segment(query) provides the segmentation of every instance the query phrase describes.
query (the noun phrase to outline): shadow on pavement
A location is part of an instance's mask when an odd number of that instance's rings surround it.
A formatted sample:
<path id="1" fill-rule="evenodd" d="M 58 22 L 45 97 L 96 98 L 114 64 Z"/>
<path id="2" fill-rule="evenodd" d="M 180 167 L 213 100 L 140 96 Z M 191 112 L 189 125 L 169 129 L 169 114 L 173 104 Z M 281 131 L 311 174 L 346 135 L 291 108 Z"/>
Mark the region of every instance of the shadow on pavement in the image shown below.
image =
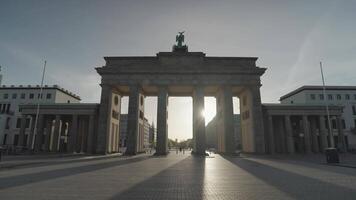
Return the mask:
<path id="1" fill-rule="evenodd" d="M 13 187 L 25 185 L 39 182 L 69 176 L 90 172 L 107 168 L 133 163 L 142 161 L 151 158 L 146 156 L 144 157 L 139 157 L 131 158 L 123 160 L 111 161 L 113 162 L 98 163 L 89 165 L 60 169 L 54 170 L 29 174 L 13 176 L 2 178 L 0 178 L 0 189 L 10 188 Z"/>
<path id="2" fill-rule="evenodd" d="M 19 169 L 30 168 L 38 167 L 55 165 L 62 164 L 78 163 L 95 161 L 104 160 L 120 157 L 129 157 L 120 155 L 116 156 L 100 156 L 92 155 L 91 158 L 85 158 L 89 156 L 71 156 L 73 157 L 67 156 L 68 160 L 56 160 L 56 158 L 58 159 L 62 159 L 63 157 L 54 157 L 50 158 L 47 160 L 45 159 L 37 161 L 32 161 L 21 163 L 16 164 L 12 164 L 0 163 L 0 171 L 3 170 Z"/>
<path id="3" fill-rule="evenodd" d="M 331 183 L 320 180 L 310 177 L 301 175 L 291 172 L 279 169 L 250 160 L 242 158 L 239 159 L 231 157 L 226 156 L 222 156 L 223 158 L 256 177 L 270 185 L 271 185 L 291 196 L 297 199 L 355 199 L 356 194 L 356 190 L 349 188 L 344 187 Z M 323 177 L 326 179 L 328 177 Z"/>
<path id="4" fill-rule="evenodd" d="M 198 157 L 190 156 L 166 169 L 146 180 L 137 184 L 130 188 L 113 196 L 110 200 L 125 199 L 158 199 L 166 200 L 171 199 L 192 199 L 197 200 L 204 199 L 204 184 L 205 162 L 205 157 Z"/>

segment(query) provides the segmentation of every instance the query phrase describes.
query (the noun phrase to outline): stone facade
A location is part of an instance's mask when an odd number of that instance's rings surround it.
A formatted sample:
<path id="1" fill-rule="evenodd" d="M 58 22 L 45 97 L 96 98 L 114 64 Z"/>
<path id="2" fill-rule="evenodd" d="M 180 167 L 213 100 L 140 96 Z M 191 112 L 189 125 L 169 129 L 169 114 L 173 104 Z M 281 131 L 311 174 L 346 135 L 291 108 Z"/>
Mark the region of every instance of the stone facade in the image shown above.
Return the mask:
<path id="1" fill-rule="evenodd" d="M 98 127 L 99 104 L 48 104 L 46 105 L 42 105 L 39 113 L 37 130 L 31 129 L 28 140 L 20 139 L 18 146 L 36 152 L 64 152 L 71 153 L 75 152 L 94 153 L 96 152 L 99 137 L 97 133 Z M 36 113 L 36 105 L 20 105 L 21 112 L 24 119 L 28 117 L 35 117 Z M 23 128 L 20 129 L 20 138 L 24 138 L 25 132 Z"/>
<path id="2" fill-rule="evenodd" d="M 110 133 L 108 127 L 110 118 L 107 113 L 111 113 L 109 100 L 114 90 L 120 97 L 129 95 L 128 132 L 127 154 L 135 154 L 140 151 L 139 124 L 144 117 L 140 100 L 145 96 L 158 96 L 157 117 L 157 144 L 156 153 L 160 155 L 168 152 L 167 144 L 168 138 L 167 116 L 168 96 L 193 96 L 193 139 L 194 147 L 193 152 L 197 154 L 205 154 L 206 145 L 205 136 L 205 123 L 201 113 L 204 108 L 204 96 L 215 96 L 218 100 L 217 107 L 219 119 L 218 151 L 222 153 L 234 153 L 236 146 L 234 136 L 232 97 L 236 96 L 245 99 L 246 104 L 241 105 L 245 117 L 241 120 L 242 131 L 243 151 L 250 152 L 265 153 L 264 131 L 263 126 L 261 102 L 259 89 L 261 85 L 260 76 L 267 70 L 256 66 L 256 57 L 207 57 L 203 52 L 159 52 L 157 56 L 147 57 L 105 57 L 106 65 L 95 69 L 101 76 L 102 92 L 98 136 L 98 144 L 97 153 L 111 153 L 105 150 Z"/>
<path id="3" fill-rule="evenodd" d="M 40 91 L 41 89 L 39 85 L 2 85 L 0 88 L 0 145 L 4 145 L 10 149 L 14 149 L 22 140 L 28 140 L 35 118 L 28 116 L 27 118 L 23 119 L 20 111 L 19 106 L 23 104 L 37 104 L 38 102 L 42 104 L 65 103 L 80 103 L 80 97 L 57 85 L 44 85 L 42 92 L 42 96 L 40 96 Z M 25 133 L 23 139 L 19 134 L 21 129 L 24 129 Z"/>
<path id="4" fill-rule="evenodd" d="M 332 131 L 328 130 L 325 106 L 301 105 L 266 104 L 262 105 L 265 130 L 265 136 L 266 152 L 271 154 L 280 153 L 287 153 L 291 154 L 298 153 L 312 153 L 324 152 L 324 149 L 330 147 L 337 147 L 341 151 L 345 151 L 346 148 L 343 131 L 340 121 L 343 107 L 339 106 L 330 106 L 330 115 L 337 118 L 339 122 L 337 126 L 338 128 L 338 135 L 333 135 Z"/>

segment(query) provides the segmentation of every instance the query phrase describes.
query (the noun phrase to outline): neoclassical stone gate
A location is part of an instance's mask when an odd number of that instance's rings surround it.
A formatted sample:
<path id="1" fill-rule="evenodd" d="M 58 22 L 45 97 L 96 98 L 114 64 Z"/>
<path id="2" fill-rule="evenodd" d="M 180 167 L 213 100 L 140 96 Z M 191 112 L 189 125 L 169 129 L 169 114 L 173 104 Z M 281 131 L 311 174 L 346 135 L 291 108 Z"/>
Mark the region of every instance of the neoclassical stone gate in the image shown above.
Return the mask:
<path id="1" fill-rule="evenodd" d="M 233 123 L 233 96 L 240 97 L 241 126 L 242 130 L 243 151 L 250 152 L 265 153 L 265 143 L 260 94 L 260 76 L 265 73 L 266 68 L 256 67 L 256 57 L 207 57 L 203 52 L 196 52 L 180 51 L 176 49 L 174 52 L 159 52 L 156 56 L 114 57 L 105 57 L 106 65 L 95 69 L 101 76 L 101 85 L 102 89 L 100 106 L 97 145 L 96 153 L 109 153 L 114 152 L 118 146 L 121 96 L 129 96 L 128 124 L 128 135 L 127 154 L 135 154 L 142 151 L 142 126 L 141 122 L 144 117 L 144 96 L 158 96 L 157 125 L 157 154 L 166 154 L 168 150 L 167 145 L 168 137 L 167 116 L 168 96 L 191 96 L 193 100 L 193 130 L 194 152 L 198 154 L 205 154 L 205 121 L 201 114 L 204 107 L 204 96 L 215 96 L 217 100 L 218 138 L 218 151 L 222 153 L 233 153 L 236 147 L 234 138 Z"/>

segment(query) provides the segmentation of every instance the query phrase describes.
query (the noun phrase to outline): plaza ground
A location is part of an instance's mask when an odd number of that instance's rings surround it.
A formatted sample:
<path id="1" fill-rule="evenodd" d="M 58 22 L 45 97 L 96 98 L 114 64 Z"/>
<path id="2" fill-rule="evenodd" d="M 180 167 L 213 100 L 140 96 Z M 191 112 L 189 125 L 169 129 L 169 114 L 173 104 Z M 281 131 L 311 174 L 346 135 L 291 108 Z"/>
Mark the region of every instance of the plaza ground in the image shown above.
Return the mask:
<path id="1" fill-rule="evenodd" d="M 105 200 L 124 199 L 160 199 L 164 200 L 177 199 L 229 199 L 233 200 L 242 199 L 356 199 L 356 167 L 356 160 L 355 155 L 342 156 L 342 161 L 347 167 L 325 165 L 324 155 L 298 156 L 289 157 L 285 156 L 263 156 L 243 155 L 239 157 L 232 157 L 213 154 L 206 158 L 191 156 L 189 152 L 181 153 L 171 152 L 168 156 L 160 157 L 155 157 L 149 154 L 143 154 L 131 157 L 126 157 L 118 155 L 106 156 L 67 156 L 63 157 L 53 156 L 28 156 L 6 157 L 0 165 L 0 199 L 34 199 L 38 200 L 63 199 L 101 199 Z"/>

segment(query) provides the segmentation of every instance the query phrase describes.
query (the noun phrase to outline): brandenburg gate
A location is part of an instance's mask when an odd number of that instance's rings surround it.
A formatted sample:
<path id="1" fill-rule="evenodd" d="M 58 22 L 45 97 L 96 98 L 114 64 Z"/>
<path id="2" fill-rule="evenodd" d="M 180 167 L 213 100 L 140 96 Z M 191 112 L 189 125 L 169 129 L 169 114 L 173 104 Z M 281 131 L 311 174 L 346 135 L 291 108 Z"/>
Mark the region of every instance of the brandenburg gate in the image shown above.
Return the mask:
<path id="1" fill-rule="evenodd" d="M 191 96 L 193 100 L 193 139 L 194 143 L 193 153 L 204 155 L 206 147 L 205 134 L 205 120 L 201 114 L 204 108 L 204 96 L 214 96 L 217 100 L 217 117 L 218 153 L 234 153 L 236 148 L 234 136 L 233 115 L 233 97 L 237 96 L 240 100 L 241 123 L 243 151 L 248 152 L 265 153 L 265 139 L 260 92 L 261 83 L 260 78 L 267 69 L 256 66 L 257 57 L 210 57 L 201 52 L 188 52 L 188 47 L 181 43 L 185 40 L 182 32 L 177 37 L 177 45 L 173 46 L 173 52 L 160 52 L 155 56 L 113 57 L 105 57 L 106 65 L 95 69 L 101 76 L 101 95 L 98 124 L 98 131 L 96 153 L 110 153 L 115 151 L 118 146 L 121 97 L 129 96 L 127 135 L 128 133 L 126 154 L 133 155 L 141 151 L 142 138 L 140 133 L 143 128 L 141 123 L 144 118 L 144 96 L 158 96 L 157 115 L 157 132 L 156 155 L 165 155 L 168 151 L 168 129 L 167 125 L 168 109 L 168 96 Z"/>

